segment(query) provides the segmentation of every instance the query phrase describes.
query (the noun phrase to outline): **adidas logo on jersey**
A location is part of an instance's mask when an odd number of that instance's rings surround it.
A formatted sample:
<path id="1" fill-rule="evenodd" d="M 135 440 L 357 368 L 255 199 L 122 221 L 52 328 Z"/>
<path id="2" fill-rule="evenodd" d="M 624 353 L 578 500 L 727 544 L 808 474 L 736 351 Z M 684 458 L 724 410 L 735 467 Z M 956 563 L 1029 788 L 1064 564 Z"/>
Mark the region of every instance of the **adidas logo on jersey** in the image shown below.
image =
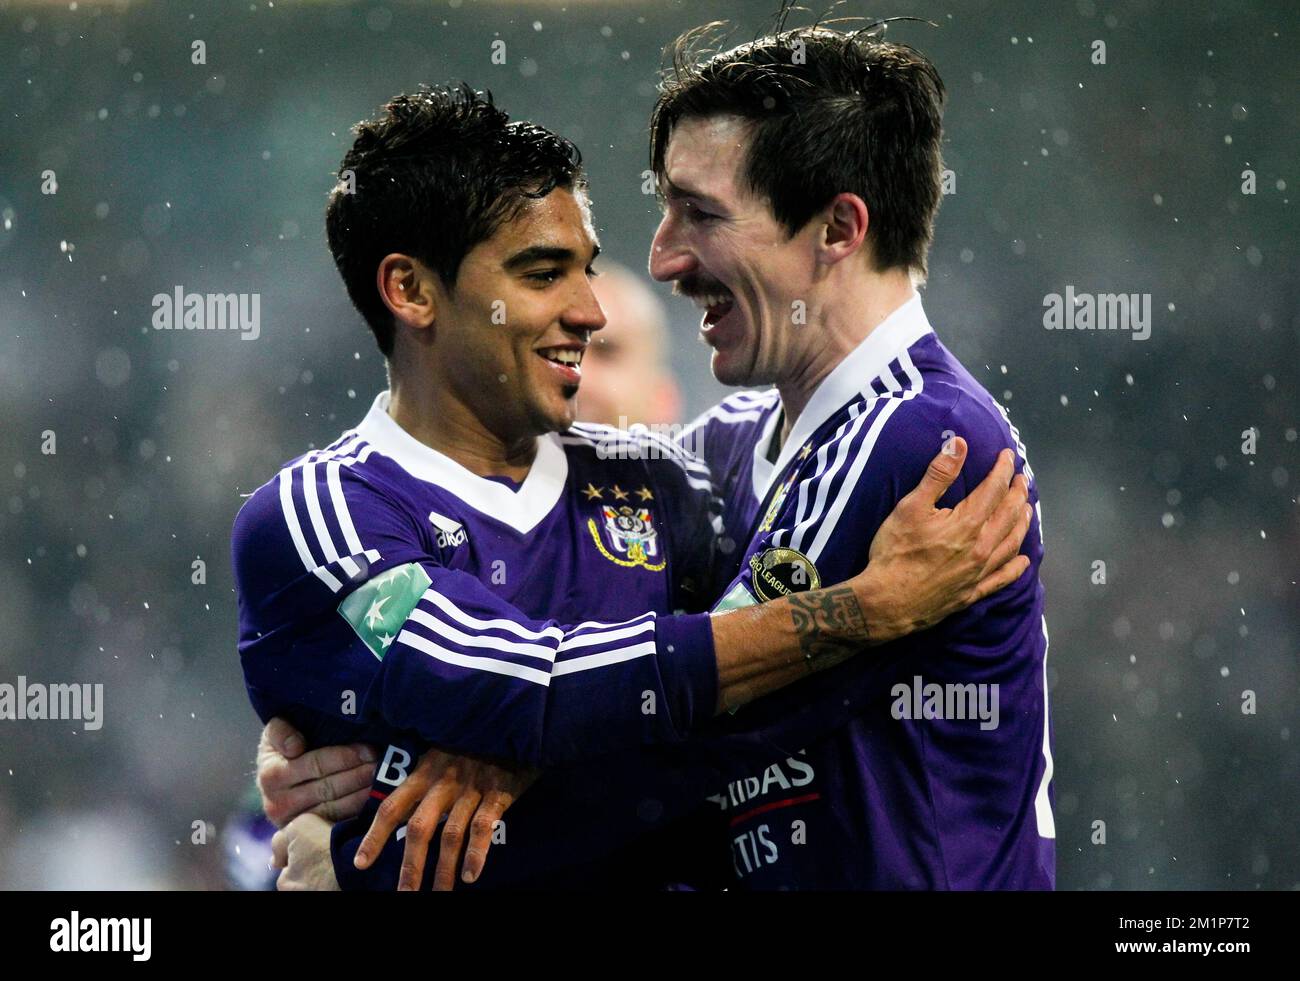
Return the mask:
<path id="1" fill-rule="evenodd" d="M 455 547 L 466 543 L 466 533 L 462 525 L 454 520 L 436 512 L 431 511 L 428 517 L 430 521 L 438 530 L 436 541 L 437 546 L 441 548 Z"/>

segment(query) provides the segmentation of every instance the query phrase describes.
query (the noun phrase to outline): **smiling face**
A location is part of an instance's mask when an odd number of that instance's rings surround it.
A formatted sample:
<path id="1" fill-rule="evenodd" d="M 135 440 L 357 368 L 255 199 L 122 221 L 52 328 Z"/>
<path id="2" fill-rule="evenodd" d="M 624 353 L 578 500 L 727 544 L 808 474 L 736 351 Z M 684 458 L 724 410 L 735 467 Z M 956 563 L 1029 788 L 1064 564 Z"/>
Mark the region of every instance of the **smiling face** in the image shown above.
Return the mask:
<path id="1" fill-rule="evenodd" d="M 651 246 L 650 273 L 657 280 L 674 282 L 674 292 L 692 298 L 703 311 L 700 333 L 712 350 L 712 371 L 726 385 L 755 385 L 781 382 L 797 371 L 810 334 L 795 315 L 810 308 L 815 265 L 815 238 L 821 227 L 813 221 L 791 237 L 775 219 L 767 203 L 743 186 L 741 171 L 750 136 L 747 121 L 734 116 L 686 117 L 675 126 L 664 159 L 663 194 L 664 214 Z"/>
<path id="2" fill-rule="evenodd" d="M 605 318 L 590 286 L 591 264 L 598 250 L 585 192 L 558 188 L 540 200 L 528 200 L 517 217 L 467 253 L 458 272 L 454 291 L 439 290 L 432 337 L 434 385 L 453 395 L 493 432 L 508 441 L 566 429 L 575 421 L 575 400 L 581 379 L 581 362 L 592 333 L 604 327 Z"/>

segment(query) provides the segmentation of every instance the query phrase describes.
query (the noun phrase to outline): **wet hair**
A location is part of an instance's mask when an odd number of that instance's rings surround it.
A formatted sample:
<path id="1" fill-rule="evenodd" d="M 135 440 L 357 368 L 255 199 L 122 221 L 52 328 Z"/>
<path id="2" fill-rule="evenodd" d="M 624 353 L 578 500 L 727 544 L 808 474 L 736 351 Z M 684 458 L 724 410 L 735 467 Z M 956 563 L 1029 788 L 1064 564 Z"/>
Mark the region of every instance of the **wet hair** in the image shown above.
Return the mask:
<path id="1" fill-rule="evenodd" d="M 852 32 L 821 25 L 784 30 L 785 7 L 775 30 L 738 46 L 718 51 L 720 21 L 687 31 L 666 48 L 668 60 L 651 120 L 651 168 L 662 184 L 667 147 L 675 126 L 684 119 L 731 115 L 747 120 L 751 137 L 740 170 L 747 188 L 767 201 L 776 220 L 792 236 L 839 193 L 853 192 L 866 203 L 870 217 L 868 240 L 875 269 L 907 267 L 923 277 L 942 189 L 941 128 L 945 89 L 935 68 L 920 51 L 882 38 L 886 23 L 878 21 Z"/>
<path id="2" fill-rule="evenodd" d="M 580 153 L 574 143 L 528 121 L 513 121 L 494 103 L 490 92 L 480 94 L 464 83 L 454 87 L 420 86 L 415 93 L 397 96 L 384 106 L 380 114 L 354 126 L 355 140 L 339 165 L 339 182 L 330 193 L 326 209 L 326 228 L 330 250 L 353 303 L 369 325 L 384 356 L 392 356 L 395 323 L 376 286 L 376 270 L 385 255 L 403 252 L 433 268 L 447 290 L 453 290 L 465 255 L 518 215 L 529 199 L 541 199 L 557 188 L 574 190 L 586 188 Z"/>

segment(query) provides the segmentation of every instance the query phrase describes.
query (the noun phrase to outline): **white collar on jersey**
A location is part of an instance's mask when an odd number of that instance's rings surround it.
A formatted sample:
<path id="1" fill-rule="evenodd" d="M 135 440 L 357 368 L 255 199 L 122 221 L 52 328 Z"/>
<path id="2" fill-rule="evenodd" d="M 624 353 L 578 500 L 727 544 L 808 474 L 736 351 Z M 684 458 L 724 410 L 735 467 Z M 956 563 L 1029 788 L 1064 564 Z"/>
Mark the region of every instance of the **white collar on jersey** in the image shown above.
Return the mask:
<path id="1" fill-rule="evenodd" d="M 919 294 L 913 292 L 912 297 L 888 316 L 822 380 L 795 423 L 774 466 L 768 462 L 767 452 L 775 433 L 775 422 L 780 410 L 774 410 L 754 448 L 753 477 L 754 495 L 761 501 L 766 497 L 772 481 L 783 471 L 794 455 L 833 414 L 868 388 L 874 378 L 887 370 L 890 362 L 932 330 L 922 306 Z"/>
<path id="2" fill-rule="evenodd" d="M 499 482 L 476 475 L 455 461 L 410 435 L 388 413 L 390 391 L 380 392 L 356 432 L 380 453 L 392 459 L 412 476 L 440 487 L 483 514 L 503 522 L 521 533 L 527 534 L 550 513 L 562 496 L 568 475 L 568 460 L 554 433 L 539 437 L 536 457 L 521 487 L 516 491 Z"/>
<path id="3" fill-rule="evenodd" d="M 777 423 L 782 417 L 782 406 L 778 396 L 767 417 L 763 422 L 759 437 L 753 451 L 752 476 L 751 484 L 755 497 L 760 501 L 764 498 L 774 474 L 774 465 L 769 458 L 768 450 L 777 431 Z"/>

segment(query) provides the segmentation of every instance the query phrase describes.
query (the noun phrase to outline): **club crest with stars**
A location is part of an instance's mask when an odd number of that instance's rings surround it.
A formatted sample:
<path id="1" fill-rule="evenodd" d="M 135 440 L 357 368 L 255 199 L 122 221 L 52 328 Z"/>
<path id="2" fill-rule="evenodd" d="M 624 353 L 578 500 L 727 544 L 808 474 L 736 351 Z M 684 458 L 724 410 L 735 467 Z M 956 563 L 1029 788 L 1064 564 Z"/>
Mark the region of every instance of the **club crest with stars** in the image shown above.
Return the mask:
<path id="1" fill-rule="evenodd" d="M 598 487 L 589 482 L 582 491 L 587 503 L 598 509 L 596 515 L 588 518 L 587 527 L 595 547 L 602 556 L 614 564 L 628 568 L 643 568 L 652 572 L 662 571 L 667 565 L 662 557 L 650 507 L 654 497 L 650 489 L 643 485 L 639 489 L 625 490 L 617 484 Z"/>

